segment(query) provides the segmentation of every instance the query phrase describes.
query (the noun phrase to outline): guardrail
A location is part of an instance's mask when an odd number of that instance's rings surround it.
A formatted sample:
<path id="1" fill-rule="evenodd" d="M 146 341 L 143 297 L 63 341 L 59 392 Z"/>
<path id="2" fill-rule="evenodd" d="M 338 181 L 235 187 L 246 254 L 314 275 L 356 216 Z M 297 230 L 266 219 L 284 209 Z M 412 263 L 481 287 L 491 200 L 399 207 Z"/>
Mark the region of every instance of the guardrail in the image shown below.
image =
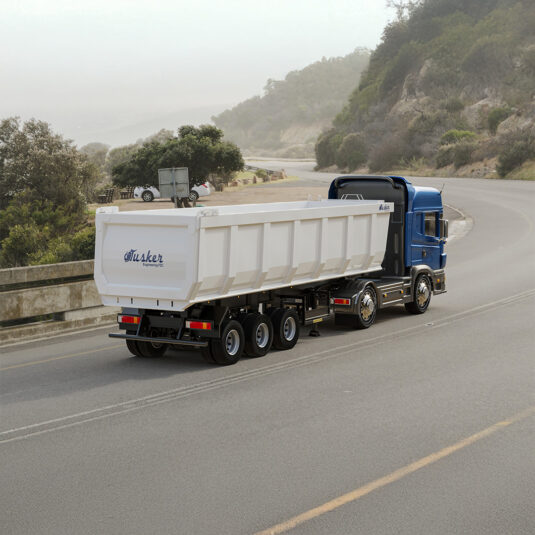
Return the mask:
<path id="1" fill-rule="evenodd" d="M 116 310 L 109 307 L 103 307 L 93 279 L 93 260 L 6 269 L 0 270 L 0 344 L 36 335 L 41 336 L 55 332 L 103 323 L 114 319 Z"/>

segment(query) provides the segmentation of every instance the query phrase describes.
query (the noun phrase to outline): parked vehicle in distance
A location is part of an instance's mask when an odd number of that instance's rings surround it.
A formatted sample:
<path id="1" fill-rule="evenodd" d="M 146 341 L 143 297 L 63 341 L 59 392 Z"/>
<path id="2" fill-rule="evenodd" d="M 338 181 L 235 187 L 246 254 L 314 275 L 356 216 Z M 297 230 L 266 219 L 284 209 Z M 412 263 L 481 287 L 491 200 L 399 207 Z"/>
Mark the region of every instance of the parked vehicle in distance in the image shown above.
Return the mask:
<path id="1" fill-rule="evenodd" d="M 446 292 L 445 270 L 448 223 L 444 218 L 441 192 L 431 187 L 416 187 L 401 176 L 340 176 L 331 183 L 328 200 L 287 202 L 166 210 L 119 212 L 117 207 L 98 208 L 96 217 L 95 281 L 104 305 L 123 307 L 117 319 L 122 333 L 111 333 L 109 337 L 125 339 L 128 350 L 137 357 L 161 356 L 169 346 L 184 349 L 200 348 L 207 361 L 221 365 L 235 364 L 243 354 L 261 358 L 273 347 L 280 350 L 292 349 L 298 340 L 301 326 L 312 326 L 311 334 L 317 334 L 316 324 L 334 318 L 335 324 L 365 330 L 375 322 L 377 311 L 388 306 L 403 305 L 410 314 L 422 314 L 427 310 L 432 296 Z"/>
<path id="2" fill-rule="evenodd" d="M 140 198 L 146 202 L 150 202 L 161 197 L 160 191 L 154 186 L 150 186 L 139 186 L 134 189 L 134 198 Z M 211 190 L 210 185 L 207 181 L 206 183 L 199 185 L 193 187 L 190 192 L 188 199 L 193 202 L 199 199 L 197 198 L 211 195 Z"/>

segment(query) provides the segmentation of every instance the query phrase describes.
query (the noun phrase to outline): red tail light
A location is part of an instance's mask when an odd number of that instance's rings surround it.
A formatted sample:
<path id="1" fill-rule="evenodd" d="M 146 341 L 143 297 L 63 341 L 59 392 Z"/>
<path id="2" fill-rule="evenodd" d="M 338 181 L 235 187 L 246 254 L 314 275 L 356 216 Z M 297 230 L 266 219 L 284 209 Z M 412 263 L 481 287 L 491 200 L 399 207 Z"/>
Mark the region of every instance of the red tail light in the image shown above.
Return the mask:
<path id="1" fill-rule="evenodd" d="M 339 305 L 349 305 L 351 304 L 351 300 L 349 299 L 339 298 L 335 298 L 334 300 L 334 304 Z"/>
<path id="2" fill-rule="evenodd" d="M 117 319 L 118 323 L 135 324 L 137 324 L 136 325 L 140 323 L 140 316 L 119 315 L 118 314 Z"/>
<path id="3" fill-rule="evenodd" d="M 190 329 L 203 330 L 212 330 L 212 323 L 210 322 L 196 321 L 187 320 L 186 323 L 186 328 Z"/>

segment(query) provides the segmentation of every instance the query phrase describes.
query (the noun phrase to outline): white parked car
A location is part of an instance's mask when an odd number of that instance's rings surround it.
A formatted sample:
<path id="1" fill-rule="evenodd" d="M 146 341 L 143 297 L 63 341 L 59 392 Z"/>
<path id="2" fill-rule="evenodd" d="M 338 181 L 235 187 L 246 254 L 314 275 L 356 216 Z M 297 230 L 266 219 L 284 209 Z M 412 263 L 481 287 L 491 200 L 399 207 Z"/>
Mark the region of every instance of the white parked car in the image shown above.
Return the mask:
<path id="1" fill-rule="evenodd" d="M 146 202 L 150 202 L 161 197 L 160 191 L 156 187 L 152 186 L 139 186 L 134 189 L 134 198 L 140 198 Z M 210 185 L 207 181 L 206 183 L 193 187 L 190 192 L 188 199 L 191 201 L 196 201 L 200 197 L 206 196 L 210 195 L 211 191 Z"/>

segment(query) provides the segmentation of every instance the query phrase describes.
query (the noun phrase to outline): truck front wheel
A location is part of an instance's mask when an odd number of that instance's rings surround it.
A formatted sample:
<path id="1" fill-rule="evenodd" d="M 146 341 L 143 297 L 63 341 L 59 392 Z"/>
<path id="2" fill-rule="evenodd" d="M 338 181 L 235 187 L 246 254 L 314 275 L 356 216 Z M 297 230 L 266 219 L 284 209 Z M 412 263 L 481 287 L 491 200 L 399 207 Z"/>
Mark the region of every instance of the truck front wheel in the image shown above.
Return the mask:
<path id="1" fill-rule="evenodd" d="M 413 296 L 414 300 L 411 302 L 404 304 L 407 311 L 413 314 L 423 314 L 429 306 L 431 298 L 432 290 L 430 279 L 427 275 L 422 274 L 417 277 L 414 286 Z"/>
<path id="2" fill-rule="evenodd" d="M 244 331 L 241 324 L 235 320 L 229 320 L 222 328 L 220 338 L 211 340 L 208 348 L 203 349 L 203 353 L 206 359 L 220 365 L 229 365 L 234 364 L 239 360 L 243 353 L 245 345 L 245 338 Z"/>
<path id="3" fill-rule="evenodd" d="M 296 344 L 299 338 L 300 330 L 299 317 L 297 313 L 294 309 L 287 309 L 279 308 L 271 316 L 273 327 L 274 336 L 273 337 L 273 345 L 276 349 L 285 350 L 293 348 Z"/>

